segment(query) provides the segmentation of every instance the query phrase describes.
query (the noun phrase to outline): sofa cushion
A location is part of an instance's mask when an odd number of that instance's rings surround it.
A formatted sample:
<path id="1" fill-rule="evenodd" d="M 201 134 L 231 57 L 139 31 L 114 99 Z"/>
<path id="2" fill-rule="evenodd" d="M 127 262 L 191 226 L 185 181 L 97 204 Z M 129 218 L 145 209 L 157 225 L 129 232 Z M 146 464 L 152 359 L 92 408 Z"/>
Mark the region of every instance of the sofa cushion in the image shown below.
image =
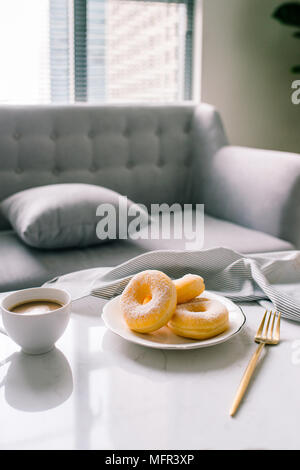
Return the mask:
<path id="1" fill-rule="evenodd" d="M 185 249 L 185 240 L 139 240 L 135 241 L 127 240 L 119 240 L 92 247 L 57 250 L 39 250 L 25 245 L 13 231 L 2 231 L 0 235 L 0 291 L 3 292 L 11 290 L 37 286 L 56 276 L 78 270 L 96 267 L 114 266 L 147 251 L 159 249 Z M 216 246 L 225 246 L 246 253 L 290 250 L 294 248 L 291 244 L 266 234 L 259 232 L 205 215 L 205 231 L 204 248 L 210 248 Z"/>
<path id="2" fill-rule="evenodd" d="M 27 189 L 14 194 L 2 201 L 0 208 L 19 236 L 27 245 L 37 248 L 59 248 L 82 247 L 97 245 L 111 239 L 119 238 L 119 210 L 122 205 L 126 212 L 134 205 L 134 212 L 141 214 L 139 218 L 146 226 L 149 221 L 148 212 L 141 208 L 119 193 L 103 187 L 90 184 L 71 183 L 69 184 L 55 184 Z M 115 214 L 115 223 L 106 228 L 108 205 L 113 214 L 109 213 L 111 218 Z M 123 219 L 123 230 L 127 231 L 130 218 Z M 103 210 L 97 213 L 97 209 L 101 203 Z"/>
<path id="3" fill-rule="evenodd" d="M 127 212 L 133 205 L 142 217 L 144 223 L 148 225 L 148 212 L 138 206 L 124 196 L 105 187 L 87 184 L 65 184 L 47 185 L 28 189 L 17 193 L 7 198 L 0 204 L 0 208 L 8 219 L 18 235 L 25 243 L 33 247 L 47 249 L 78 247 L 83 247 L 100 244 L 110 239 L 115 239 L 119 237 L 119 210 L 121 206 Z M 107 228 L 107 209 L 114 211 L 108 215 L 116 221 Z M 130 218 L 123 219 L 123 231 L 127 231 Z M 101 203 L 103 211 L 96 212 Z"/>

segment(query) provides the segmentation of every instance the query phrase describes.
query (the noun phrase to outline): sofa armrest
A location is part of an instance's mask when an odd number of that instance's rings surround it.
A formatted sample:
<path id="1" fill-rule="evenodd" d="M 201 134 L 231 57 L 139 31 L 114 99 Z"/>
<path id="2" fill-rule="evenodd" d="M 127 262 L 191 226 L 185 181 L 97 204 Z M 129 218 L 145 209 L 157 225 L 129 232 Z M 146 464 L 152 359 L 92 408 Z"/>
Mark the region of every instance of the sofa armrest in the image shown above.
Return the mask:
<path id="1" fill-rule="evenodd" d="M 206 161 L 205 176 L 202 181 L 203 187 L 202 197 L 205 204 L 205 211 L 210 214 L 223 219 L 273 235 L 293 243 L 296 247 L 300 248 L 300 154 L 231 146 L 225 146 L 216 152 L 209 162 Z"/>
<path id="2" fill-rule="evenodd" d="M 193 154 L 195 158 L 194 161 L 194 165 L 202 166 L 203 162 L 210 158 L 222 147 L 228 145 L 228 141 L 221 117 L 219 113 L 213 105 L 202 103 L 195 108 L 192 130 Z"/>

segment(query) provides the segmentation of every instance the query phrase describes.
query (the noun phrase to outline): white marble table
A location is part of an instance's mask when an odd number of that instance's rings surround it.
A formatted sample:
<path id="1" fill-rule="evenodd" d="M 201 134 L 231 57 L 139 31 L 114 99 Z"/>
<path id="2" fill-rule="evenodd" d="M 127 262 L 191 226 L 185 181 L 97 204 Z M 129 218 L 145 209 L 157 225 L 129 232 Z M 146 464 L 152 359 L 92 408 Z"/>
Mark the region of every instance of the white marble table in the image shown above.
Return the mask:
<path id="1" fill-rule="evenodd" d="M 127 342 L 106 330 L 100 315 L 102 302 L 95 298 L 75 302 L 71 321 L 67 330 L 52 352 L 39 356 L 27 356 L 21 353 L 10 339 L 0 335 L 0 417 L 0 449 L 7 449 L 300 449 L 299 419 L 300 409 L 300 325 L 282 320 L 282 340 L 279 346 L 267 348 L 240 409 L 234 418 L 230 417 L 228 411 L 245 367 L 256 346 L 252 339 L 263 312 L 262 308 L 254 304 L 242 305 L 248 320 L 243 331 L 226 343 L 211 348 L 189 351 L 165 351 L 147 349 Z"/>

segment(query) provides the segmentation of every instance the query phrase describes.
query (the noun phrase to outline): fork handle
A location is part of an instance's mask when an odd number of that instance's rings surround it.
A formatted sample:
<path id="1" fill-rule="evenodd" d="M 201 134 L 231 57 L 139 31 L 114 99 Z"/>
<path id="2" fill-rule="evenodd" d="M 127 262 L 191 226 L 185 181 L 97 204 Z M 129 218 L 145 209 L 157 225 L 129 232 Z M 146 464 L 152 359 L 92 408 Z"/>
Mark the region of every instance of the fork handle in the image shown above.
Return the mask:
<path id="1" fill-rule="evenodd" d="M 256 366 L 261 353 L 264 347 L 265 343 L 260 343 L 258 347 L 254 353 L 247 367 L 243 376 L 240 384 L 236 393 L 232 406 L 230 410 L 230 416 L 233 416 L 235 413 L 245 393 L 247 388 Z"/>

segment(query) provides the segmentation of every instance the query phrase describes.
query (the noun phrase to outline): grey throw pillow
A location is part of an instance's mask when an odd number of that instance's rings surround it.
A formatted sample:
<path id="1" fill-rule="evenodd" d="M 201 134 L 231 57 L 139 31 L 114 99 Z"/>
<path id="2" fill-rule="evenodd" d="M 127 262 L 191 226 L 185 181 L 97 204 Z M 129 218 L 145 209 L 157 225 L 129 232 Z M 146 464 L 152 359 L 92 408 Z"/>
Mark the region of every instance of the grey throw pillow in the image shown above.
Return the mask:
<path id="1" fill-rule="evenodd" d="M 28 189 L 17 193 L 4 200 L 0 206 L 2 212 L 9 221 L 21 239 L 27 244 L 33 247 L 47 249 L 74 247 L 84 247 L 101 243 L 110 239 L 121 238 L 127 238 L 126 232 L 131 219 L 139 216 L 142 227 L 148 223 L 148 214 L 145 208 L 134 203 L 125 197 L 116 192 L 103 187 L 87 184 L 57 184 Z M 126 218 L 125 210 L 129 211 L 129 217 Z"/>

